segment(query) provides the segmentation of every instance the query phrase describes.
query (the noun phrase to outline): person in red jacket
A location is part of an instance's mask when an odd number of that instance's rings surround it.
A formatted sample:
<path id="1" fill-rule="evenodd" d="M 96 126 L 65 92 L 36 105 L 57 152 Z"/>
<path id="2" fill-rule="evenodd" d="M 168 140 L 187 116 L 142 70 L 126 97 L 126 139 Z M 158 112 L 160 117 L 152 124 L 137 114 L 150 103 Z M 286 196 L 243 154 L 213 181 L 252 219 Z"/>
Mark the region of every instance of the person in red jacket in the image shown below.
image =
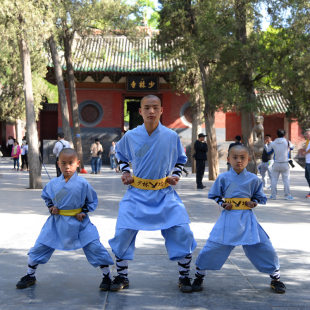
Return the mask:
<path id="1" fill-rule="evenodd" d="M 15 140 L 14 139 L 14 144 L 12 148 L 11 157 L 13 158 L 14 162 L 14 167 L 13 169 L 15 170 L 17 166 L 17 171 L 19 171 L 19 160 L 21 152 L 21 149 L 18 142 Z"/>

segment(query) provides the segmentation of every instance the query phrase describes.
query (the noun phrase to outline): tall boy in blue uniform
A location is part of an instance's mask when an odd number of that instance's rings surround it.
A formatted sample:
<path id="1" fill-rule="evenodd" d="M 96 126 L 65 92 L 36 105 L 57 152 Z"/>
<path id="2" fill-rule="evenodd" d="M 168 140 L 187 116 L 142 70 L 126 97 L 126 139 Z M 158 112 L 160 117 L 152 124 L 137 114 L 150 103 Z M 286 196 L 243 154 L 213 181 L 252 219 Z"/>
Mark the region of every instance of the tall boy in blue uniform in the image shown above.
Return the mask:
<path id="1" fill-rule="evenodd" d="M 277 293 L 285 293 L 285 286 L 280 280 L 280 267 L 277 255 L 270 241 L 268 236 L 258 222 L 252 210 L 258 203 L 265 204 L 267 199 L 262 190 L 262 181 L 254 174 L 249 172 L 244 168 L 248 165 L 249 153 L 247 147 L 240 145 L 235 145 L 229 150 L 228 161 L 232 168 L 228 171 L 219 175 L 210 190 L 208 197 L 216 201 L 223 209 L 222 213 L 214 226 L 204 247 L 199 254 L 196 261 L 196 277 L 192 285 L 192 291 L 201 291 L 202 287 L 203 279 L 207 270 L 220 270 L 235 246 L 242 245 L 246 255 L 255 267 L 261 272 L 270 274 L 271 280 L 271 288 Z"/>
<path id="2" fill-rule="evenodd" d="M 192 250 L 197 246 L 189 226 L 189 218 L 183 203 L 174 189 L 170 186 L 178 183 L 184 165 L 187 159 L 177 133 L 160 124 L 160 117 L 163 111 L 160 99 L 152 94 L 141 99 L 140 114 L 143 118 L 144 124 L 132 130 L 128 131 L 116 145 L 116 156 L 119 161 L 122 172 L 122 182 L 129 187 L 119 206 L 119 211 L 114 238 L 109 241 L 112 250 L 116 257 L 116 265 L 118 274 L 112 282 L 110 291 L 116 291 L 129 287 L 128 272 L 128 260 L 133 260 L 136 236 L 139 230 L 161 230 L 170 260 L 178 261 L 179 269 L 179 287 L 182 292 L 192 292 L 189 274 Z M 133 175 L 130 170 L 129 163 L 132 165 Z"/>
<path id="3" fill-rule="evenodd" d="M 110 276 L 109 265 L 113 265 L 113 260 L 99 240 L 99 235 L 96 227 L 91 223 L 87 213 L 96 209 L 98 201 L 96 193 L 88 182 L 83 178 L 77 175 L 76 170 L 79 165 L 77 153 L 72 148 L 65 148 L 60 152 L 59 157 L 58 164 L 62 173 L 59 177 L 53 179 L 43 188 L 42 196 L 51 214 L 44 225 L 34 246 L 30 250 L 28 254 L 28 266 L 27 275 L 21 278 L 16 287 L 20 290 L 35 284 L 36 280 L 35 273 L 38 264 L 44 264 L 49 260 L 55 249 L 62 250 L 74 250 L 82 248 L 90 264 L 96 267 L 100 266 L 103 276 L 100 289 L 105 291 L 109 290 L 111 281 Z"/>

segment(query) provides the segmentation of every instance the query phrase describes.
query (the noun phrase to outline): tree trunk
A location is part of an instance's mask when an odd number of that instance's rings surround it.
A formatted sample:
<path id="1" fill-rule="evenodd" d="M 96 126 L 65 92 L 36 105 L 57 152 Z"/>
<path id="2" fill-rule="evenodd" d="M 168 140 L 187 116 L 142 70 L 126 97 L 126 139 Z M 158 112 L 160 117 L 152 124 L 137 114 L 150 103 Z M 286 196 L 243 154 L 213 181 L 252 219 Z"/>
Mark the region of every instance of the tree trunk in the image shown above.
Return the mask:
<path id="1" fill-rule="evenodd" d="M 215 112 L 213 111 L 205 111 L 205 121 L 206 131 L 208 135 L 207 137 L 208 149 L 208 156 L 209 176 L 209 180 L 215 180 L 217 177 L 219 173 L 219 167 L 218 154 L 217 143 L 215 125 Z"/>
<path id="2" fill-rule="evenodd" d="M 24 88 L 24 92 L 26 109 L 26 121 L 27 137 L 29 148 L 28 152 L 29 170 L 30 168 L 29 177 L 29 188 L 33 189 L 37 189 L 42 188 L 41 172 L 41 165 L 39 155 L 39 146 L 36 119 L 34 107 L 34 103 L 32 85 L 31 65 L 30 58 L 30 53 L 26 41 L 21 37 L 19 43 L 20 50 L 20 54 L 22 66 Z"/>
<path id="3" fill-rule="evenodd" d="M 247 170 L 253 173 L 257 173 L 256 161 L 254 149 L 253 144 L 253 130 L 252 113 L 249 112 L 245 110 L 241 110 L 241 118 L 242 138 L 242 143 L 249 149 L 250 159 L 250 160 L 247 166 Z"/>
<path id="4" fill-rule="evenodd" d="M 54 66 L 55 76 L 57 83 L 59 95 L 59 100 L 61 111 L 62 125 L 62 129 L 66 140 L 72 142 L 72 138 L 69 117 L 69 113 L 66 95 L 62 70 L 59 59 L 59 57 L 55 42 L 53 36 L 51 36 L 49 40 L 49 44 L 52 57 Z"/>
<path id="5" fill-rule="evenodd" d="M 199 62 L 199 68 L 202 82 L 202 86 L 205 103 L 204 113 L 206 130 L 208 147 L 208 156 L 209 176 L 209 180 L 215 180 L 219 173 L 219 164 L 218 157 L 217 142 L 216 133 L 214 125 L 215 117 L 215 112 L 210 107 L 208 96 L 207 86 L 208 84 L 209 66 L 205 67 L 202 62 Z"/>
<path id="6" fill-rule="evenodd" d="M 245 103 L 240 107 L 241 115 L 241 123 L 243 144 L 248 147 L 251 159 L 247 167 L 248 171 L 255 173 L 257 172 L 253 142 L 253 134 L 252 111 L 251 107 L 255 102 L 254 86 L 251 78 L 252 74 L 252 69 L 248 63 L 246 55 L 242 55 L 242 52 L 239 61 L 240 64 L 239 77 L 241 89 L 245 91 Z M 246 45 L 248 40 L 247 35 L 247 22 L 248 24 L 247 15 L 247 1 L 243 0 L 235 0 L 235 12 L 237 29 L 236 30 L 236 38 L 242 45 Z"/>
<path id="7" fill-rule="evenodd" d="M 63 37 L 64 41 L 65 57 L 67 69 L 67 77 L 69 89 L 71 106 L 72 117 L 73 123 L 73 129 L 74 135 L 73 142 L 79 158 L 80 162 L 80 169 L 82 173 L 84 169 L 83 155 L 82 144 L 80 130 L 79 112 L 78 107 L 77 97 L 76 90 L 74 75 L 74 71 L 72 61 L 72 52 L 71 50 L 73 35 L 67 34 Z"/>
<path id="8" fill-rule="evenodd" d="M 202 61 L 198 61 L 199 70 L 199 74 L 203 91 L 203 96 L 205 105 L 204 106 L 204 114 L 207 138 L 208 150 L 209 179 L 210 180 L 214 180 L 217 178 L 219 170 L 218 157 L 217 143 L 216 134 L 214 126 L 214 119 L 215 111 L 212 111 L 210 107 L 208 96 L 207 86 L 208 84 L 209 66 L 205 67 Z M 189 14 L 190 18 L 190 22 L 192 26 L 192 34 L 197 37 L 197 29 L 195 20 L 195 16 L 194 12 L 192 8 L 192 1 L 185 1 L 185 9 Z M 197 134 L 195 138 L 197 140 Z"/>

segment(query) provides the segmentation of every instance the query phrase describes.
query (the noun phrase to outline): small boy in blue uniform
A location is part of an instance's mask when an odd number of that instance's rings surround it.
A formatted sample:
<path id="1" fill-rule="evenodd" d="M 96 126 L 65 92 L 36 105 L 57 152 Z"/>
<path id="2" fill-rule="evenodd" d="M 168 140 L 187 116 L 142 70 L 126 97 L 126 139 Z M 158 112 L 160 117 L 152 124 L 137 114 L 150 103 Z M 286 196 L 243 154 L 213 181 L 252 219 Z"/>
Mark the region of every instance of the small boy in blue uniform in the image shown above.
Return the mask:
<path id="1" fill-rule="evenodd" d="M 262 181 L 254 174 L 249 172 L 245 169 L 249 160 L 249 153 L 247 148 L 242 145 L 235 145 L 229 150 L 228 161 L 232 168 L 228 171 L 219 175 L 210 190 L 208 198 L 215 200 L 223 209 L 222 213 L 214 226 L 204 247 L 199 254 L 196 261 L 196 277 L 192 285 L 192 291 L 201 291 L 203 280 L 207 270 L 220 270 L 235 246 L 242 245 L 246 255 L 255 267 L 261 272 L 270 274 L 271 280 L 271 287 L 275 293 L 285 293 L 286 286 L 280 281 L 280 267 L 277 255 L 271 243 L 267 234 L 259 224 L 252 209 L 257 206 L 258 203 L 265 204 L 267 199 L 262 190 Z"/>
<path id="2" fill-rule="evenodd" d="M 90 264 L 96 267 L 100 266 L 103 276 L 100 289 L 105 291 L 109 289 L 111 284 L 109 265 L 113 265 L 113 260 L 103 245 L 99 242 L 99 235 L 96 227 L 91 223 L 87 213 L 96 209 L 98 201 L 96 193 L 89 183 L 83 178 L 77 175 L 76 171 L 79 164 L 77 153 L 72 148 L 65 148 L 60 152 L 58 164 L 62 174 L 58 177 L 51 180 L 44 188 L 41 196 L 44 200 L 51 214 L 44 225 L 35 244 L 30 250 L 28 254 L 28 266 L 27 275 L 21 278 L 16 287 L 20 290 L 35 284 L 36 280 L 35 273 L 38 264 L 44 264 L 49 260 L 55 249 L 62 250 L 74 250 L 82 248 Z"/>

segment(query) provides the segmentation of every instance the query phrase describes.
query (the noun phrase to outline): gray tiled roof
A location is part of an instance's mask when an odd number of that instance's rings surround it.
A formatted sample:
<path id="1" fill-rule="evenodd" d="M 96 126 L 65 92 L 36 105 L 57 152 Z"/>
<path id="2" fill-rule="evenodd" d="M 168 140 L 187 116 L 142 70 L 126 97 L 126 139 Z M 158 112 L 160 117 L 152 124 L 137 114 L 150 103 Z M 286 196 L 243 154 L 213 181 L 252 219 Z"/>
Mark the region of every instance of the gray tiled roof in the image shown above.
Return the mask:
<path id="1" fill-rule="evenodd" d="M 140 73 L 160 73 L 171 72 L 173 69 L 173 61 L 166 61 L 161 59 L 159 46 L 153 42 L 151 37 L 146 37 L 140 40 L 131 41 L 125 36 L 91 36 L 86 38 L 76 37 L 74 40 L 72 47 L 74 58 L 74 70 L 81 72 L 95 72 Z M 62 56 L 62 64 L 65 69 L 65 63 Z"/>
<path id="2" fill-rule="evenodd" d="M 262 113 L 267 113 L 265 114 L 274 113 L 285 113 L 287 112 L 288 100 L 285 99 L 281 94 L 273 92 L 269 93 L 264 92 L 262 93 L 257 94 L 257 98 L 261 106 L 260 111 Z"/>

